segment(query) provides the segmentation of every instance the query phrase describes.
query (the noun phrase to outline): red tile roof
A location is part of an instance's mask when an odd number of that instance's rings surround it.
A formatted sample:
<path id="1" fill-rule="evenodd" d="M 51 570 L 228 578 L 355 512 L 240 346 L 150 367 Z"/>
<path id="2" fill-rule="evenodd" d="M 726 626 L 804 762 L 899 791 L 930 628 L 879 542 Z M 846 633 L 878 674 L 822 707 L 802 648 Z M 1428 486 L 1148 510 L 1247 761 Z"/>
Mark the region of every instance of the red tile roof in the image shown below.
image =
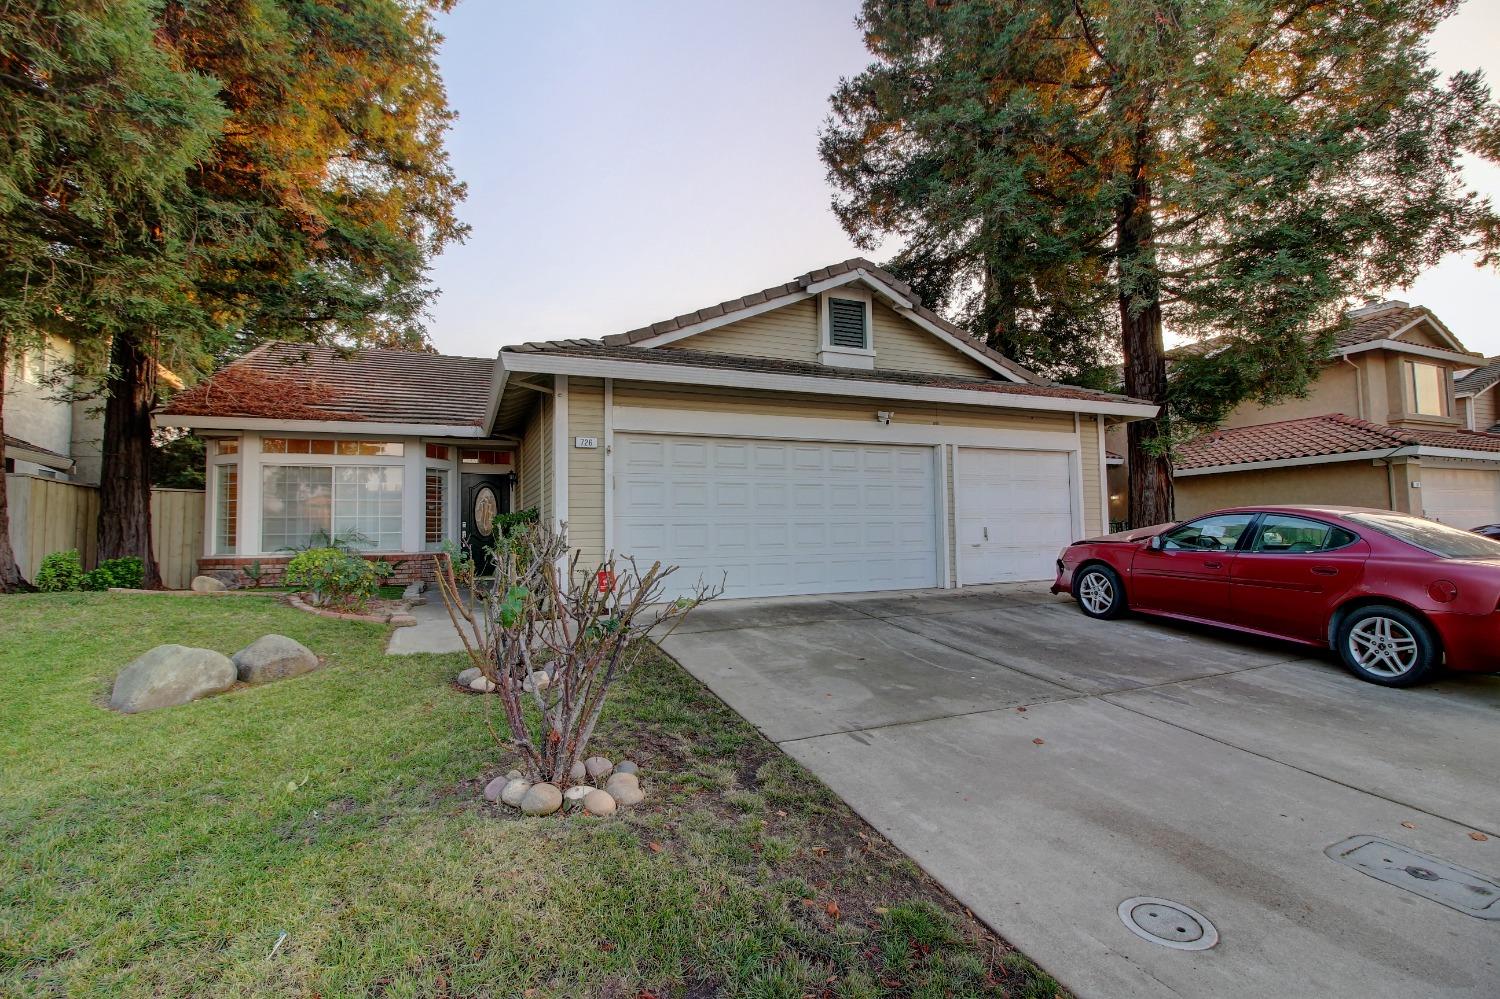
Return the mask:
<path id="1" fill-rule="evenodd" d="M 1335 414 L 1214 431 L 1193 440 L 1179 450 L 1175 468 L 1185 470 L 1310 457 L 1330 457 L 1363 451 L 1392 450 L 1410 446 L 1419 446 L 1500 453 L 1500 434 L 1466 431 L 1417 430 L 1379 425 L 1342 414 Z"/>
<path id="2" fill-rule="evenodd" d="M 216 415 L 276 419 L 318 419 L 477 427 L 484 423 L 490 401 L 496 362 L 493 358 L 475 358 L 367 347 L 349 353 L 330 347 L 275 343 L 257 348 L 198 385 L 171 398 L 162 415 Z M 243 391 L 248 382 L 256 391 Z"/>

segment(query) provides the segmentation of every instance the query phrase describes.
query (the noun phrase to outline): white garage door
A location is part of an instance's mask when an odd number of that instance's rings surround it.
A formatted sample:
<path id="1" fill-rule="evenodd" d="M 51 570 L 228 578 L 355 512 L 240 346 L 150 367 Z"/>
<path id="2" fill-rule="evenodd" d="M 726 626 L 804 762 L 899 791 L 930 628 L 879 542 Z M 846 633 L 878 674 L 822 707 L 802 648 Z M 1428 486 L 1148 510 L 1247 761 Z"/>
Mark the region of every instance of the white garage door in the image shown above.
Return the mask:
<path id="1" fill-rule="evenodd" d="M 1423 512 L 1425 516 L 1462 530 L 1500 522 L 1500 471 L 1472 469 L 1424 467 L 1420 475 Z"/>
<path id="2" fill-rule="evenodd" d="M 712 583 L 726 577 L 726 596 L 741 597 L 930 587 L 938 585 L 933 448 L 919 447 L 622 434 L 615 436 L 615 547 L 621 555 L 633 555 L 643 567 L 656 559 L 681 567 L 674 577 L 677 591 L 687 591 L 700 577 Z"/>
<path id="3" fill-rule="evenodd" d="M 1058 552 L 1074 540 L 1075 524 L 1072 483 L 1072 456 L 1069 452 L 959 448 L 955 470 L 957 506 L 957 541 L 959 581 L 964 584 L 1052 579 Z"/>

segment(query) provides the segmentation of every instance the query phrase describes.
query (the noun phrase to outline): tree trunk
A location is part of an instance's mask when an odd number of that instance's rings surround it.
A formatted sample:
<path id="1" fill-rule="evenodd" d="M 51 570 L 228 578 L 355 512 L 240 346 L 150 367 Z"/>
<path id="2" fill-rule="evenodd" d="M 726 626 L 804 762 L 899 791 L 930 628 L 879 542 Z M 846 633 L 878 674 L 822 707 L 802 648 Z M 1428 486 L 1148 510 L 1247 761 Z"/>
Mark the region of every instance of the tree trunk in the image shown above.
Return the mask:
<path id="1" fill-rule="evenodd" d="M 10 539 L 10 521 L 8 507 L 7 483 L 4 468 L 5 451 L 4 436 L 4 418 L 3 409 L 6 369 L 8 362 L 6 337 L 0 329 L 0 593 L 24 592 L 32 589 L 20 570 Z"/>
<path id="2" fill-rule="evenodd" d="M 1117 224 L 1124 387 L 1126 395 L 1151 401 L 1160 407 L 1158 417 L 1127 423 L 1129 486 L 1129 524 L 1133 529 L 1173 521 L 1175 504 L 1167 418 L 1167 378 L 1154 243 L 1154 222 L 1151 187 L 1143 168 L 1137 168 L 1131 188 L 1121 203 Z"/>
<path id="3" fill-rule="evenodd" d="M 151 475 L 150 468 L 151 410 L 155 400 L 155 363 L 142 346 L 137 334 L 120 334 L 113 337 L 106 391 L 98 532 L 98 559 L 140 556 L 144 569 L 144 588 L 161 588 L 162 582 L 151 544 Z"/>

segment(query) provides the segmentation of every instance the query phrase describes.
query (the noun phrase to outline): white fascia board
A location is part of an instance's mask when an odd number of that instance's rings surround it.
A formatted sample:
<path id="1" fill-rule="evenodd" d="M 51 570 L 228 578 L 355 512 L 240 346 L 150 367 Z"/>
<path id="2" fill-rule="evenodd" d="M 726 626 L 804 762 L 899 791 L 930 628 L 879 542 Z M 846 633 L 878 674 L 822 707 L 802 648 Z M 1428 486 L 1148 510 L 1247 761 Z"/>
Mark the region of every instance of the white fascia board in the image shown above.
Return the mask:
<path id="1" fill-rule="evenodd" d="M 511 371 L 536 372 L 637 381 L 714 386 L 745 389 L 896 400 L 1068 413 L 1097 413 L 1139 419 L 1156 415 L 1155 405 L 1099 400 L 1086 400 L 847 379 L 708 368 L 602 358 L 593 358 L 537 352 L 506 352 L 504 362 Z"/>
<path id="2" fill-rule="evenodd" d="M 1334 350 L 1334 356 L 1346 356 L 1373 350 L 1384 350 L 1448 361 L 1471 364 L 1479 358 L 1475 355 L 1391 339 L 1383 339 Z"/>
<path id="3" fill-rule="evenodd" d="M 867 271 L 861 268 L 842 275 L 809 285 L 807 289 L 811 294 L 819 294 L 857 281 L 866 285 L 893 304 L 898 309 L 911 309 L 914 304 L 909 298 L 903 295 L 890 285 L 874 277 Z"/>
<path id="4" fill-rule="evenodd" d="M 1189 469 L 1178 469 L 1173 472 L 1175 478 L 1296 467 L 1357 461 L 1386 459 L 1416 455 L 1419 449 L 1411 444 L 1396 447 L 1328 455 L 1302 456 L 1294 458 L 1229 464 Z"/>
<path id="5" fill-rule="evenodd" d="M 286 432 L 290 433 L 367 434 L 436 438 L 440 437 L 484 439 L 489 438 L 488 429 L 472 425 L 440 425 L 369 421 L 256 419 L 224 416 L 198 416 L 155 414 L 152 425 L 159 427 L 182 427 L 205 430 Z"/>
<path id="6" fill-rule="evenodd" d="M 492 373 L 492 384 L 490 396 L 486 409 L 486 416 L 484 424 L 485 429 L 493 429 L 509 373 L 505 368 L 497 351 L 494 367 Z"/>
<path id="7" fill-rule="evenodd" d="M 727 311 L 721 315 L 634 342 L 629 345 L 646 348 L 663 346 L 704 332 L 814 297 L 811 292 L 803 290 L 732 311 Z"/>
<path id="8" fill-rule="evenodd" d="M 1456 448 L 1431 447 L 1423 445 L 1417 448 L 1417 455 L 1422 458 L 1443 458 L 1460 459 L 1493 463 L 1500 462 L 1500 452 L 1486 451 Z"/>

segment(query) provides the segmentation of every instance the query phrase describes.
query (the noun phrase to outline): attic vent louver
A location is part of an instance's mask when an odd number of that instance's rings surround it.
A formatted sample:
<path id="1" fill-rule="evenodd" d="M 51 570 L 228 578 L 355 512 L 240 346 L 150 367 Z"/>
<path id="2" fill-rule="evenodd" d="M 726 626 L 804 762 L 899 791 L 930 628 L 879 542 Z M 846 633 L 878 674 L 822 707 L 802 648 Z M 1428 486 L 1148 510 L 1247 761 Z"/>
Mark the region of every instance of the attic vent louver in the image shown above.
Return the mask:
<path id="1" fill-rule="evenodd" d="M 830 311 L 829 339 L 832 346 L 862 350 L 868 347 L 865 303 L 857 300 L 829 298 L 828 303 Z"/>

